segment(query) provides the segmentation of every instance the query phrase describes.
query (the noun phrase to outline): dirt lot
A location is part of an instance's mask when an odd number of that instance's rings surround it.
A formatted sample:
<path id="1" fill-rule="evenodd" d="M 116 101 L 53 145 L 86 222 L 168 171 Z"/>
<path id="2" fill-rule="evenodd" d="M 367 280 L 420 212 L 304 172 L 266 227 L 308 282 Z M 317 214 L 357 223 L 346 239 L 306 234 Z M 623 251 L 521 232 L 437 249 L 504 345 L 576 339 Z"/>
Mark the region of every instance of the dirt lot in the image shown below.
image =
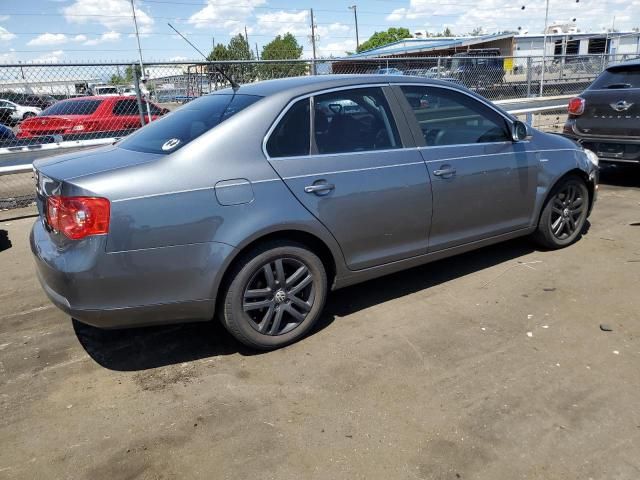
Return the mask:
<path id="1" fill-rule="evenodd" d="M 640 174 L 624 171 L 606 174 L 588 234 L 579 243 L 563 251 L 544 252 L 533 249 L 526 239 L 507 243 L 333 293 L 322 324 L 307 340 L 277 352 L 257 354 L 242 349 L 215 323 L 105 333 L 73 322 L 49 304 L 35 280 L 26 238 L 33 218 L 0 221 L 0 472 L 0 478 L 175 479 L 189 478 L 268 479 L 629 479 L 640 479 Z M 608 324 L 614 331 L 602 332 L 601 323 Z"/>

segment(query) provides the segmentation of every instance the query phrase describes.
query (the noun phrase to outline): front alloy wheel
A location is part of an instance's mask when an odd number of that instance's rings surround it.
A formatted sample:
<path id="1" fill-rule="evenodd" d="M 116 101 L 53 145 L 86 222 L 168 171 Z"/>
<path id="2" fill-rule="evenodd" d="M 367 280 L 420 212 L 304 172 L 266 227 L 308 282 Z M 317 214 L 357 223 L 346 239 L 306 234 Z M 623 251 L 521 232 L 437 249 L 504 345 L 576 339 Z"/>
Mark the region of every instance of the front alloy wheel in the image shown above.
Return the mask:
<path id="1" fill-rule="evenodd" d="M 554 249 L 565 247 L 575 242 L 582 235 L 586 221 L 589 207 L 589 191 L 584 180 L 576 176 L 569 176 L 558 184 L 551 193 L 549 199 L 544 207 L 540 217 L 537 230 L 534 235 L 535 240 L 544 247 Z"/>
<path id="2" fill-rule="evenodd" d="M 576 185 L 568 182 L 553 198 L 550 219 L 550 228 L 554 236 L 560 240 L 565 240 L 573 235 L 579 226 L 582 227 L 584 214 L 586 212 L 587 202 L 582 190 Z"/>

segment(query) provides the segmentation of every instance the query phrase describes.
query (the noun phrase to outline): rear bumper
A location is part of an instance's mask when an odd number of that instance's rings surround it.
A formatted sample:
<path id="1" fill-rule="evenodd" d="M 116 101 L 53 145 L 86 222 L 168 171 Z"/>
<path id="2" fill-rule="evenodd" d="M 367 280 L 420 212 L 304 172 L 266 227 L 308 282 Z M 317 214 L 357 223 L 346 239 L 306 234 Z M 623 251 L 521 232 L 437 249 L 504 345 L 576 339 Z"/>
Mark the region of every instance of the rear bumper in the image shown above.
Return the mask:
<path id="1" fill-rule="evenodd" d="M 594 137 L 579 135 L 572 133 L 568 133 L 565 131 L 562 135 L 577 142 L 587 149 L 591 150 L 597 154 L 600 160 L 607 162 L 634 163 L 640 163 L 640 139 L 631 139 L 623 137 Z"/>
<path id="2" fill-rule="evenodd" d="M 37 275 L 43 289 L 54 305 L 74 318 L 84 323 L 103 328 L 123 328 L 189 321 L 210 320 L 214 313 L 216 290 L 222 267 L 233 251 L 233 247 L 215 242 L 109 253 L 105 252 L 106 237 L 98 236 L 75 242 L 71 248 L 56 246 L 39 220 L 33 226 L 30 237 L 30 245 L 35 258 Z"/>

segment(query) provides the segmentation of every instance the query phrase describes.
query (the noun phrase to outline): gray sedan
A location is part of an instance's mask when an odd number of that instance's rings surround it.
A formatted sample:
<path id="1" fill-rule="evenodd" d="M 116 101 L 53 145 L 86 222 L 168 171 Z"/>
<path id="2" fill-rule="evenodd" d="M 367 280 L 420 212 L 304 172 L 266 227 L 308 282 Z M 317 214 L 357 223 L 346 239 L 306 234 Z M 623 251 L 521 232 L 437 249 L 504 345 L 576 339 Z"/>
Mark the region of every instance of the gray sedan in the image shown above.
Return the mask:
<path id="1" fill-rule="evenodd" d="M 257 349 L 273 349 L 290 343 L 307 334 L 321 315 L 328 291 L 516 237 L 531 235 L 545 248 L 567 247 L 581 236 L 597 191 L 597 157 L 566 138 L 533 130 L 478 95 L 450 83 L 403 76 L 306 76 L 251 84 L 201 97 L 111 146 L 34 162 L 40 215 L 30 239 L 43 289 L 55 304 L 77 320 L 104 328 L 124 327 L 218 318 L 239 341 Z"/>

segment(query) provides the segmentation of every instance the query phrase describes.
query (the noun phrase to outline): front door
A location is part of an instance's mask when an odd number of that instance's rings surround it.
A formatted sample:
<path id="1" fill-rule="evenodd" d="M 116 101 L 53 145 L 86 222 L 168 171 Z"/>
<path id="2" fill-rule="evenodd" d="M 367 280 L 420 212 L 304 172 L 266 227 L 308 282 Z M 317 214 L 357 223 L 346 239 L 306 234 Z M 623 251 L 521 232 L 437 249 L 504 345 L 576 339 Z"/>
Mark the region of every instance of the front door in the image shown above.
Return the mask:
<path id="1" fill-rule="evenodd" d="M 436 251 L 476 241 L 525 228 L 531 224 L 537 185 L 538 163 L 527 141 L 513 143 L 506 119 L 499 113 L 470 95 L 449 88 L 430 86 L 406 86 L 401 89 L 413 112 L 426 145 L 420 149 L 432 179 L 433 199 L 433 214 L 428 251 Z"/>
<path id="2" fill-rule="evenodd" d="M 347 89 L 319 95 L 299 101 L 291 107 L 273 131 L 267 143 L 267 150 L 272 165 L 299 201 L 334 235 L 342 250 L 348 267 L 354 271 L 426 253 L 428 229 L 431 216 L 431 193 L 428 172 L 420 153 L 415 149 L 404 149 L 388 100 L 381 87 Z M 313 136 L 309 133 L 313 121 Z"/>

